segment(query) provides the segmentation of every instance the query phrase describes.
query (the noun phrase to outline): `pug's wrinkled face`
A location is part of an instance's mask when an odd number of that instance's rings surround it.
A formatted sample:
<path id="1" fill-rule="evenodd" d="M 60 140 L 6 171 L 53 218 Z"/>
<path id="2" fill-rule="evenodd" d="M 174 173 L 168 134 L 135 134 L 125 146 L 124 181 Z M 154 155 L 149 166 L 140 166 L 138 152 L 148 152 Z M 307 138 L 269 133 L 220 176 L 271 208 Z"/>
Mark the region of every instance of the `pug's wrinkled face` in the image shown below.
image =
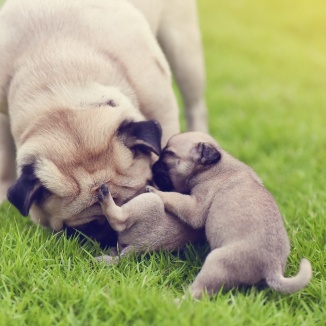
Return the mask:
<path id="1" fill-rule="evenodd" d="M 159 156 L 161 143 L 161 128 L 155 120 L 141 121 L 142 117 L 137 113 L 132 115 L 126 110 L 121 109 L 109 112 L 104 108 L 100 108 L 95 111 L 91 110 L 60 110 L 43 117 L 28 131 L 22 137 L 22 144 L 19 149 L 17 158 L 20 169 L 20 176 L 17 181 L 8 191 L 8 199 L 25 217 L 30 213 L 32 220 L 43 225 L 49 226 L 57 232 L 65 226 L 74 227 L 96 220 L 104 224 L 106 220 L 97 199 L 97 189 L 104 183 L 108 184 L 116 203 L 120 205 L 142 192 L 152 178 L 151 165 L 153 159 L 152 152 Z"/>
<path id="2" fill-rule="evenodd" d="M 218 162 L 221 158 L 221 154 L 215 141 L 209 135 L 199 132 L 187 132 L 172 136 L 163 150 L 159 159 L 153 166 L 153 177 L 156 184 L 162 191 L 175 191 L 183 193 L 188 193 L 190 190 L 189 185 L 189 181 L 191 177 Z"/>

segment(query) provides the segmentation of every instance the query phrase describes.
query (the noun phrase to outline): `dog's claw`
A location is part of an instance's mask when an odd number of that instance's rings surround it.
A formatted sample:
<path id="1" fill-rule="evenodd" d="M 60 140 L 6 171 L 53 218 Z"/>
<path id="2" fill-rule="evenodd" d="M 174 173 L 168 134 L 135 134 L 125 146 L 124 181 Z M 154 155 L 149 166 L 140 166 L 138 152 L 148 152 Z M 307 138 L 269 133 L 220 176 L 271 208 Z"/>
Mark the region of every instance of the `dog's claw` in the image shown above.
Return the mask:
<path id="1" fill-rule="evenodd" d="M 151 186 L 146 186 L 145 191 L 146 193 L 150 193 L 154 192 L 153 189 L 155 189 Z"/>
<path id="2" fill-rule="evenodd" d="M 108 196 L 109 194 L 109 188 L 107 184 L 105 183 L 101 185 L 98 190 L 98 195 L 97 195 L 99 202 L 103 202 L 104 198 Z"/>

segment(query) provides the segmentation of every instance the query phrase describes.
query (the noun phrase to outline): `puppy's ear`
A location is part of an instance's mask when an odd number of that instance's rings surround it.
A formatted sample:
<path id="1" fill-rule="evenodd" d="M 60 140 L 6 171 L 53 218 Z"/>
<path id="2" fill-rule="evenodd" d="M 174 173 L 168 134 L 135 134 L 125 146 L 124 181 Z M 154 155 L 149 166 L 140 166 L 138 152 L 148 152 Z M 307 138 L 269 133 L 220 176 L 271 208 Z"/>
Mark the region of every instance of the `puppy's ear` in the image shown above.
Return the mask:
<path id="1" fill-rule="evenodd" d="M 34 172 L 34 168 L 32 164 L 23 166 L 21 175 L 13 186 L 8 189 L 7 196 L 8 200 L 18 209 L 23 216 L 27 216 L 29 212 L 31 206 L 34 201 L 38 199 L 41 195 L 42 186 L 40 180 L 35 176 Z"/>
<path id="2" fill-rule="evenodd" d="M 194 157 L 196 161 L 200 164 L 205 165 L 209 165 L 214 164 L 220 161 L 221 157 L 221 153 L 211 144 L 209 143 L 201 142 L 196 145 L 195 150 Z"/>
<path id="3" fill-rule="evenodd" d="M 122 139 L 123 143 L 132 150 L 139 150 L 146 153 L 152 152 L 156 154 L 156 155 L 160 155 L 161 150 L 161 146 L 162 130 L 160 125 L 157 121 L 153 120 L 146 121 L 135 122 L 131 121 L 124 121 L 120 126 L 118 130 L 118 137 Z"/>

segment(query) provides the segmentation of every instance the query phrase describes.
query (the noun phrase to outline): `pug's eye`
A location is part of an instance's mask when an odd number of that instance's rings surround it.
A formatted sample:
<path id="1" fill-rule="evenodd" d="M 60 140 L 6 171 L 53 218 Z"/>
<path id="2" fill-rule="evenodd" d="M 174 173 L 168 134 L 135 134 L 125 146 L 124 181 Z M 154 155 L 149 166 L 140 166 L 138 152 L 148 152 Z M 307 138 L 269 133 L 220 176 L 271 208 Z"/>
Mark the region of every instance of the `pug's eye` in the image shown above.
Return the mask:
<path id="1" fill-rule="evenodd" d="M 35 196 L 35 200 L 36 204 L 40 205 L 41 204 L 49 197 L 51 196 L 51 192 L 46 188 L 43 186 L 41 186 L 37 191 L 34 196 Z"/>
<path id="2" fill-rule="evenodd" d="M 175 157 L 176 155 L 173 151 L 167 150 L 165 150 L 163 154 L 166 156 L 171 157 Z"/>
<path id="3" fill-rule="evenodd" d="M 116 102 L 112 99 L 109 99 L 111 100 L 106 101 L 106 105 L 110 106 L 111 107 L 116 107 L 117 106 Z"/>

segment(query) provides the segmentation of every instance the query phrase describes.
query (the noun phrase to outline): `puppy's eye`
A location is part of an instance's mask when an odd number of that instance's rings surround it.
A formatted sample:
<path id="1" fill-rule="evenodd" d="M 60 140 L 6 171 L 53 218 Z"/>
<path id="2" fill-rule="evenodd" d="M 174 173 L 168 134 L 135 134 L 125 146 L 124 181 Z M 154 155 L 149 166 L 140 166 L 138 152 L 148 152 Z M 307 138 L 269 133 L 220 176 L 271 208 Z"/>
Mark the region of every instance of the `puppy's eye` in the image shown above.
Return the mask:
<path id="1" fill-rule="evenodd" d="M 165 150 L 163 153 L 163 155 L 171 157 L 175 157 L 177 155 L 175 153 L 169 150 Z"/>

